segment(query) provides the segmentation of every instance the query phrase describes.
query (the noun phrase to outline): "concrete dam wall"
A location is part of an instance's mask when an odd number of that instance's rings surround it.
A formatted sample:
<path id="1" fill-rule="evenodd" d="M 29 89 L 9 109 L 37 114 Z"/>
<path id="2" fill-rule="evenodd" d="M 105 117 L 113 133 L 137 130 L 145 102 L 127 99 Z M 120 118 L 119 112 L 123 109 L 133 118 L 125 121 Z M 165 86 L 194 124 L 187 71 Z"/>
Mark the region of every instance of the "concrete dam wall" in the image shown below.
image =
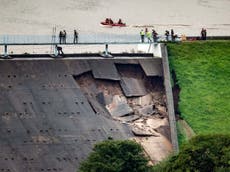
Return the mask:
<path id="1" fill-rule="evenodd" d="M 28 59 L 0 60 L 0 67 L 0 171 L 22 172 L 55 171 L 74 172 L 79 166 L 80 162 L 86 158 L 91 151 L 94 144 L 100 141 L 111 138 L 116 139 L 133 139 L 141 143 L 151 158 L 153 163 L 157 162 L 169 153 L 172 149 L 168 119 L 165 106 L 165 94 L 162 77 L 163 73 L 161 58 L 148 58 L 127 59 L 129 58 L 117 59 L 61 59 L 55 60 L 51 59 L 35 60 Z M 147 121 L 150 125 L 141 126 Z M 150 142 L 143 139 L 149 137 Z"/>

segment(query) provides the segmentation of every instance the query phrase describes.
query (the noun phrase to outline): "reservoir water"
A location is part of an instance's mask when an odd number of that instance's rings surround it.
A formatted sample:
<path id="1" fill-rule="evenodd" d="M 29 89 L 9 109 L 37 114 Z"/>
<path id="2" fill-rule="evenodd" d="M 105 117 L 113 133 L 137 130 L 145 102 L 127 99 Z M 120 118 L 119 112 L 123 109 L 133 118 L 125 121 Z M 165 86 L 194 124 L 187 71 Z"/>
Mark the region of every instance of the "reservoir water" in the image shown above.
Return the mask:
<path id="1" fill-rule="evenodd" d="M 140 29 L 147 27 L 151 29 L 154 28 L 158 33 L 163 34 L 166 29 L 174 29 L 177 34 L 194 35 L 199 35 L 202 27 L 206 28 L 208 32 L 208 35 L 226 35 L 230 36 L 230 0 L 147 0 L 38 0 L 0 0 L 0 35 L 11 34 L 22 35 L 27 34 L 31 35 L 38 34 L 44 35 L 51 34 L 53 26 L 57 27 L 57 31 L 65 29 L 69 33 L 76 29 L 81 33 L 109 33 L 120 34 L 139 33 Z M 106 28 L 101 26 L 100 23 L 107 17 L 111 18 L 116 22 L 120 17 L 129 26 L 124 28 Z"/>

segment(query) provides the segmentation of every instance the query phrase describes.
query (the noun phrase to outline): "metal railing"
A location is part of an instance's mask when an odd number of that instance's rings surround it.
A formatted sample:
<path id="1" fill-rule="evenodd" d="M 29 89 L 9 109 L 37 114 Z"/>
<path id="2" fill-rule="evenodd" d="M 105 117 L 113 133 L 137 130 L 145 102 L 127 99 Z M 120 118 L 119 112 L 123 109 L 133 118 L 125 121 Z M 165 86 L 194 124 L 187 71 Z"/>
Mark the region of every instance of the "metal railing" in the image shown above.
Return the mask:
<path id="1" fill-rule="evenodd" d="M 67 34 L 66 39 L 66 40 L 61 43 L 60 39 L 58 35 L 0 35 L 0 45 L 5 47 L 4 48 L 3 53 L 3 57 L 7 57 L 8 55 L 8 46 L 19 45 L 51 45 L 51 52 L 53 52 L 56 56 L 57 54 L 57 46 L 59 46 L 59 44 L 63 44 L 70 45 L 74 44 L 74 39 L 74 35 Z M 89 34 L 83 33 L 85 34 L 79 34 L 78 37 L 77 42 L 75 42 L 75 44 L 85 45 L 94 44 L 101 44 L 105 45 L 105 50 L 107 56 L 108 50 L 108 45 L 111 44 L 137 44 L 141 43 L 141 38 L 139 34 L 109 34 L 105 33 Z M 158 40 L 160 41 L 165 39 L 165 36 L 159 36 Z M 145 38 L 145 43 L 148 43 L 147 38 Z"/>
<path id="2" fill-rule="evenodd" d="M 138 34 L 136 35 L 118 34 L 120 35 L 114 34 L 79 34 L 78 39 L 78 43 L 82 44 L 86 44 L 109 43 L 136 43 L 140 41 L 140 37 Z M 0 35 L 0 44 L 4 45 L 5 44 L 9 45 L 12 44 L 16 45 L 19 44 L 58 44 L 60 43 L 60 39 L 58 35 Z M 74 35 L 67 35 L 66 38 L 66 43 L 69 44 L 73 44 L 74 42 Z"/>

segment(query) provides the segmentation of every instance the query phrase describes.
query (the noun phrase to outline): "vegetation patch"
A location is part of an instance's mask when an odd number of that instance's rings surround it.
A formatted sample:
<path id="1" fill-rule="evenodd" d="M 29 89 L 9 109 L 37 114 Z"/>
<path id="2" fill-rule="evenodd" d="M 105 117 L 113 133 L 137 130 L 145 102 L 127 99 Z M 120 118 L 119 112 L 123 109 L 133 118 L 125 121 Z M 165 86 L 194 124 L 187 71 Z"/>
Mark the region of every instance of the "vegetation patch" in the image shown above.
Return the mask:
<path id="1" fill-rule="evenodd" d="M 80 172 L 147 172 L 151 169 L 150 168 L 147 164 L 148 163 L 148 159 L 144 156 L 143 149 L 139 144 L 133 141 L 128 140 L 122 141 L 109 140 L 96 144 L 95 147 L 93 148 L 93 152 L 89 155 L 88 159 L 83 162 L 80 167 Z"/>
<path id="2" fill-rule="evenodd" d="M 104 141 L 95 145 L 93 151 L 85 161 L 81 164 L 80 168 L 80 172 L 175 172 L 191 172 L 195 171 L 200 172 L 226 172 L 230 170 L 230 135 L 214 134 L 212 135 L 200 135 L 193 138 L 189 140 L 187 144 L 182 145 L 180 152 L 176 155 L 172 155 L 166 160 L 152 167 L 148 165 L 148 160 L 144 154 L 141 146 L 137 143 L 129 140 L 121 141 L 110 140 Z"/>
<path id="3" fill-rule="evenodd" d="M 230 88 L 229 90 L 230 82 L 230 41 L 206 41 L 202 42 L 191 42 L 175 44 L 168 44 L 170 68 L 175 71 L 177 80 L 180 90 L 179 111 L 182 118 L 185 119 L 192 128 L 196 134 L 225 133 L 230 135 L 230 114 L 229 116 L 230 108 Z M 182 140 L 186 140 L 181 134 Z"/>
<path id="4" fill-rule="evenodd" d="M 230 170 L 230 135 L 222 135 L 203 135 L 197 136 L 189 140 L 188 144 L 183 145 L 178 155 L 173 156 L 161 163 L 153 167 L 153 172 L 172 172 L 176 171 L 181 172 L 185 171 L 191 172 L 189 171 L 210 172 L 217 171 L 217 172 L 221 171 L 226 172 Z"/>

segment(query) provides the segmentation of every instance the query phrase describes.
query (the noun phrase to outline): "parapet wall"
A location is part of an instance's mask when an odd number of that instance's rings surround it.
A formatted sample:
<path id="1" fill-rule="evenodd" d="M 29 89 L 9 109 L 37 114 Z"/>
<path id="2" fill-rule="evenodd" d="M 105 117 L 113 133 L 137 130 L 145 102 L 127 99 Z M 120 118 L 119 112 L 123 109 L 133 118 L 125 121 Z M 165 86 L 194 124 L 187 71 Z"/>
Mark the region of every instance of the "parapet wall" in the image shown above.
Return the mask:
<path id="1" fill-rule="evenodd" d="M 174 107 L 173 97 L 171 84 L 170 79 L 170 73 L 168 57 L 167 48 L 165 44 L 161 44 L 162 52 L 162 60 L 163 70 L 164 82 L 166 94 L 167 101 L 168 113 L 170 126 L 171 134 L 171 139 L 174 151 L 177 152 L 179 151 L 178 141 L 177 132 L 176 123 Z"/>

